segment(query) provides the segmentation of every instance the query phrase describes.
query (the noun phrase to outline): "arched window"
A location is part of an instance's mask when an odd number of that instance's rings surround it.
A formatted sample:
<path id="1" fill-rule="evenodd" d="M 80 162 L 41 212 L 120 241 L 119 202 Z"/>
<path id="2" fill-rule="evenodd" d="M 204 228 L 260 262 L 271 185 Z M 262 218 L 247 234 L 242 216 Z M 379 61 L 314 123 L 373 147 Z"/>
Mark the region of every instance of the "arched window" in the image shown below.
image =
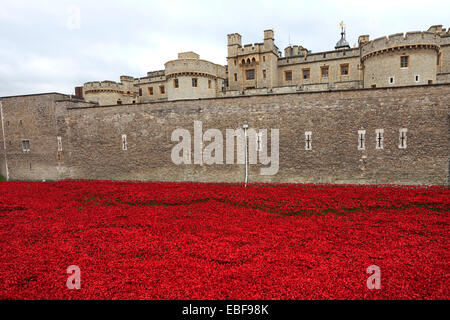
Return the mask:
<path id="1" fill-rule="evenodd" d="M 252 61 L 253 63 L 257 61 L 256 60 L 253 56 Z"/>
<path id="2" fill-rule="evenodd" d="M 247 58 L 247 63 L 250 64 L 250 60 L 251 59 Z"/>
<path id="3" fill-rule="evenodd" d="M 242 64 L 245 64 L 245 59 L 242 59 Z"/>

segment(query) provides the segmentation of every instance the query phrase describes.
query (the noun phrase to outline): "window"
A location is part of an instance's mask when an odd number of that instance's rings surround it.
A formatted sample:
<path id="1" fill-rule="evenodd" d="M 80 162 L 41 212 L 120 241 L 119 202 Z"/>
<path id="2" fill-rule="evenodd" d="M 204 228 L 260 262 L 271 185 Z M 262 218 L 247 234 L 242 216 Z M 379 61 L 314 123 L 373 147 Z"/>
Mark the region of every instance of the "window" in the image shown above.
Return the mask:
<path id="1" fill-rule="evenodd" d="M 340 66 L 340 71 L 342 76 L 347 76 L 349 73 L 349 64 L 343 64 L 341 65 Z"/>
<path id="2" fill-rule="evenodd" d="M 266 79 L 266 70 L 263 70 L 263 79 Z"/>
<path id="3" fill-rule="evenodd" d="M 420 80 L 419 76 L 420 75 L 415 75 L 415 82 L 419 82 L 419 78 Z"/>
<path id="4" fill-rule="evenodd" d="M 305 150 L 312 150 L 312 142 L 311 138 L 312 136 L 312 132 L 308 131 L 306 132 L 305 133 Z"/>
<path id="5" fill-rule="evenodd" d="M 234 73 L 234 81 L 237 81 L 237 73 Z"/>
<path id="6" fill-rule="evenodd" d="M 28 140 L 22 140 L 23 153 L 24 152 L 30 152 L 30 141 Z"/>
<path id="7" fill-rule="evenodd" d="M 208 88 L 211 89 L 212 87 L 212 80 L 208 80 Z"/>
<path id="8" fill-rule="evenodd" d="M 303 69 L 302 72 L 302 78 L 305 80 L 309 80 L 310 78 L 310 70 L 309 68 L 307 69 Z"/>
<path id="9" fill-rule="evenodd" d="M 263 56 L 263 62 L 265 62 L 265 56 Z"/>
<path id="10" fill-rule="evenodd" d="M 328 76 L 329 71 L 329 67 L 328 66 L 324 66 L 322 67 L 321 68 L 321 77 L 323 78 L 327 78 Z"/>
<path id="11" fill-rule="evenodd" d="M 253 69 L 249 69 L 251 70 L 246 70 L 246 80 L 251 80 L 255 79 L 255 70 Z"/>
<path id="12" fill-rule="evenodd" d="M 428 84 L 430 85 L 433 84 L 433 80 L 428 80 Z"/>
<path id="13" fill-rule="evenodd" d="M 437 56 L 437 65 L 440 66 L 441 57 L 441 53 L 440 52 Z"/>
<path id="14" fill-rule="evenodd" d="M 148 89 L 149 95 L 153 95 L 153 87 L 148 87 Z"/>
<path id="15" fill-rule="evenodd" d="M 383 149 L 384 147 L 384 129 L 376 129 L 376 149 Z"/>
<path id="16" fill-rule="evenodd" d="M 142 96 L 142 88 L 139 88 L 139 96 Z"/>
<path id="17" fill-rule="evenodd" d="M 62 161 L 62 152 L 61 151 L 57 151 L 57 161 L 60 162 Z"/>
<path id="18" fill-rule="evenodd" d="M 292 71 L 285 71 L 285 81 L 292 81 Z"/>
<path id="19" fill-rule="evenodd" d="M 236 58 L 235 60 L 234 58 L 234 66 L 236 66 L 237 62 Z"/>
<path id="20" fill-rule="evenodd" d="M 400 57 L 400 67 L 403 68 L 408 68 L 409 64 L 409 56 L 405 55 Z"/>
<path id="21" fill-rule="evenodd" d="M 173 82 L 174 88 L 179 88 L 179 83 L 178 79 L 174 79 Z"/>
<path id="22" fill-rule="evenodd" d="M 166 86 L 162 85 L 159 87 L 160 93 L 161 94 L 165 94 L 165 87 Z"/>
<path id="23" fill-rule="evenodd" d="M 126 134 L 122 134 L 122 150 L 125 151 L 127 150 L 127 138 Z"/>
<path id="24" fill-rule="evenodd" d="M 57 151 L 62 151 L 62 137 L 59 137 L 58 135 L 57 140 Z"/>
<path id="25" fill-rule="evenodd" d="M 390 77 L 389 80 L 389 84 L 394 84 L 394 77 Z"/>
<path id="26" fill-rule="evenodd" d="M 376 84 L 372 84 L 371 87 L 372 88 L 376 88 Z"/>
<path id="27" fill-rule="evenodd" d="M 196 78 L 192 78 L 192 87 L 197 87 L 198 85 L 198 79 Z"/>
<path id="28" fill-rule="evenodd" d="M 366 131 L 364 130 L 358 130 L 358 150 L 365 150 L 365 137 Z"/>
<path id="29" fill-rule="evenodd" d="M 399 149 L 406 149 L 407 147 L 407 133 L 408 129 L 404 128 L 400 128 L 402 129 L 399 129 Z"/>
<path id="30" fill-rule="evenodd" d="M 121 99 L 117 100 L 117 105 L 121 105 L 122 103 Z"/>

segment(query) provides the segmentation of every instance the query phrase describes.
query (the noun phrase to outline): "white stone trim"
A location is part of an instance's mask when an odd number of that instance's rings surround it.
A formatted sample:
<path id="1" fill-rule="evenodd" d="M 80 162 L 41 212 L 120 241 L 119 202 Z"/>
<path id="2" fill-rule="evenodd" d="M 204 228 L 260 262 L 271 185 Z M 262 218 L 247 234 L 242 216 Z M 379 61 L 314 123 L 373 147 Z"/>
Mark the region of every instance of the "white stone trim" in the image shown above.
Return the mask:
<path id="1" fill-rule="evenodd" d="M 61 151 L 59 152 L 63 151 L 62 142 L 62 137 L 58 136 L 57 139 L 57 151 Z"/>
<path id="2" fill-rule="evenodd" d="M 375 137 L 376 149 L 384 149 L 384 129 L 377 129 L 375 130 L 376 134 Z M 381 138 L 379 142 L 379 137 Z"/>
<path id="3" fill-rule="evenodd" d="M 126 134 L 122 134 L 122 150 L 125 151 L 127 150 L 127 136 Z"/>
<path id="4" fill-rule="evenodd" d="M 312 132 L 310 131 L 306 131 L 305 134 L 305 150 L 312 150 Z M 309 136 L 309 140 L 308 138 Z"/>
<path id="5" fill-rule="evenodd" d="M 406 149 L 407 147 L 407 135 L 408 129 L 406 128 L 400 128 L 399 131 L 399 143 L 398 148 L 401 149 Z M 403 141 L 403 145 L 402 142 L 402 133 L 404 134 L 403 137 L 404 137 Z"/>
<path id="6" fill-rule="evenodd" d="M 365 139 L 366 131 L 367 130 L 358 130 L 358 139 L 357 143 L 358 147 L 358 150 L 365 150 L 365 143 L 366 137 Z M 363 139 L 362 140 L 362 144 L 361 141 L 361 135 Z"/>

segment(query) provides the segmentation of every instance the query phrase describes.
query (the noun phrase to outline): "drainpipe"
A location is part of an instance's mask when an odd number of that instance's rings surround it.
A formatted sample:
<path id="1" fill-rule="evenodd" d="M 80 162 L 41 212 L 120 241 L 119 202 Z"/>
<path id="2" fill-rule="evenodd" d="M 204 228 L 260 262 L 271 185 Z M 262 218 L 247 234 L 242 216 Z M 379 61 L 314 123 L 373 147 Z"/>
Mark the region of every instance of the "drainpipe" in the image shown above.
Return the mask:
<path id="1" fill-rule="evenodd" d="M 4 154 L 6 171 L 6 180 L 9 181 L 9 175 L 7 159 L 6 146 L 5 133 L 4 124 L 3 109 L 2 105 L 2 101 L 0 101 L 0 115 L 2 127 L 2 133 Z"/>
<path id="2" fill-rule="evenodd" d="M 248 143 L 247 134 L 248 124 L 243 124 L 244 133 L 245 145 L 245 187 L 247 187 L 248 181 Z"/>

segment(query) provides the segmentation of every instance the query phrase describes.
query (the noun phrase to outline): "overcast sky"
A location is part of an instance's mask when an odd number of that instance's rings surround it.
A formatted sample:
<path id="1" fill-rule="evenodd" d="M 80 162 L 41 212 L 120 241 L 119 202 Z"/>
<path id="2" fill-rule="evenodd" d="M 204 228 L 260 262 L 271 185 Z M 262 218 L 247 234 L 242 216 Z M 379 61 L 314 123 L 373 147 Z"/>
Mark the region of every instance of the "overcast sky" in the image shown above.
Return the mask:
<path id="1" fill-rule="evenodd" d="M 290 43 L 301 45 L 314 52 L 332 50 L 340 37 L 339 23 L 342 19 L 347 27 L 347 39 L 352 47 L 360 34 L 369 34 L 371 39 L 399 32 L 427 30 L 431 25 L 441 24 L 446 28 L 450 27 L 450 1 L 392 1 L 371 0 L 345 1 L 293 0 L 273 1 L 195 0 L 185 1 L 91 0 L 87 1 L 45 0 L 2 0 L 0 10 L 0 96 L 49 92 L 74 93 L 74 87 L 88 81 L 103 80 L 119 81 L 120 74 L 143 78 L 148 71 L 164 69 L 164 63 L 177 57 L 178 52 L 195 51 L 203 58 L 219 64 L 226 64 L 226 34 L 237 32 L 243 36 L 243 44 L 263 41 L 263 29 L 274 29 L 276 45 L 282 50 Z"/>

